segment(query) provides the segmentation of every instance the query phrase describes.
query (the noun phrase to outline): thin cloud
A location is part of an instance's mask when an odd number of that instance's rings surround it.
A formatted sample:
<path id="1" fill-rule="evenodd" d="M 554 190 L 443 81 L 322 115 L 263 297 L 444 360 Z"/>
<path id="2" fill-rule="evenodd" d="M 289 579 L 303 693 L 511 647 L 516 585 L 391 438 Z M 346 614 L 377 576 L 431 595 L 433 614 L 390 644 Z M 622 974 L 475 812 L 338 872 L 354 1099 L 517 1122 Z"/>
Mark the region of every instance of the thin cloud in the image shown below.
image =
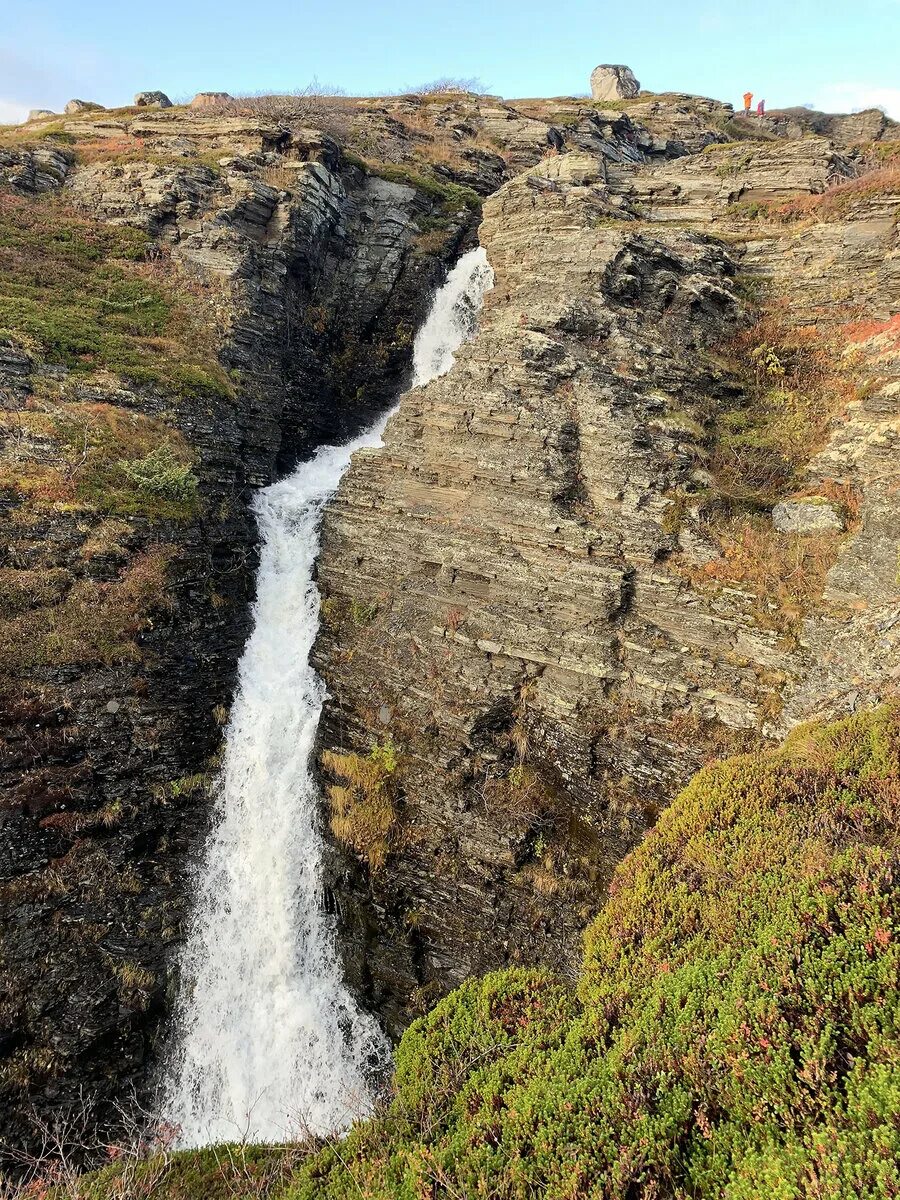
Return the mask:
<path id="1" fill-rule="evenodd" d="M 890 117 L 900 120 L 900 88 L 875 86 L 862 83 L 841 82 L 821 88 L 815 99 L 815 106 L 825 111 L 836 112 L 851 112 L 869 108 L 882 108 Z"/>
<path id="2" fill-rule="evenodd" d="M 17 102 L 7 100 L 0 98 L 0 125 L 8 125 L 19 124 L 25 120 L 29 111 L 27 107 Z"/>

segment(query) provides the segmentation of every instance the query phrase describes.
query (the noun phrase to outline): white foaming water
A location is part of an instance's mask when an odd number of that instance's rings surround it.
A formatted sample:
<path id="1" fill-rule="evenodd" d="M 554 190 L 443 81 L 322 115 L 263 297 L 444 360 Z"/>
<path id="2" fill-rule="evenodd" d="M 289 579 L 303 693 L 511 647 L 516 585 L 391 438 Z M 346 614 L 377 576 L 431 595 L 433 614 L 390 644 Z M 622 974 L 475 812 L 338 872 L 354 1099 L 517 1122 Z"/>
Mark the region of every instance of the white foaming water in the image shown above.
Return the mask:
<path id="1" fill-rule="evenodd" d="M 217 820 L 197 883 L 196 916 L 182 958 L 183 990 L 178 1011 L 179 1045 L 166 1087 L 165 1118 L 180 1127 L 180 1145 L 198 1146 L 241 1137 L 271 1142 L 307 1131 L 320 1135 L 342 1129 L 372 1106 L 371 1080 L 389 1062 L 389 1045 L 375 1021 L 359 1009 L 344 984 L 331 921 L 323 906 L 320 797 L 310 766 L 325 690 L 309 661 L 319 622 L 319 598 L 314 576 L 322 512 L 358 448 L 381 446 L 387 415 L 346 446 L 323 446 L 310 461 L 259 494 L 254 505 L 262 541 L 253 632 L 241 659 L 239 689 L 230 718 L 217 799 Z M 414 347 L 414 386 L 419 386 L 451 369 L 454 352 L 474 331 L 481 302 L 494 277 L 482 249 L 464 255 L 439 292 Z"/>

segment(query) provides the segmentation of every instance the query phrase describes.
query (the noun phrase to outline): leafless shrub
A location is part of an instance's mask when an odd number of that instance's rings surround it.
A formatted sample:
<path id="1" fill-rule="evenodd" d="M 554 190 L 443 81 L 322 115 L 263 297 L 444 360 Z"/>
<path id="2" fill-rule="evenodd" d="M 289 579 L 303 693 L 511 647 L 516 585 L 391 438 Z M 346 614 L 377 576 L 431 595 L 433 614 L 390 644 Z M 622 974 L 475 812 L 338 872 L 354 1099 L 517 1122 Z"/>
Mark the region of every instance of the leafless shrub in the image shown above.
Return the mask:
<path id="1" fill-rule="evenodd" d="M 282 94 L 255 93 L 231 98 L 197 111 L 204 115 L 213 114 L 227 116 L 254 116 L 287 125 L 319 129 L 335 139 L 344 138 L 349 125 L 351 107 L 342 88 L 320 83 L 315 79 L 304 87 Z"/>
<path id="2" fill-rule="evenodd" d="M 432 81 L 404 88 L 402 94 L 419 95 L 462 94 L 472 94 L 483 95 L 489 91 L 489 85 L 484 84 L 478 77 L 441 77 Z"/>
<path id="3" fill-rule="evenodd" d="M 6 1148 L 5 1155 L 10 1169 L 8 1175 L 0 1175 L 0 1200 L 82 1200 L 84 1196 L 84 1170 L 115 1162 L 117 1194 L 129 1200 L 151 1200 L 169 1168 L 173 1143 L 179 1131 L 173 1126 L 160 1121 L 133 1098 L 125 1105 L 117 1106 L 119 1135 L 114 1145 L 98 1138 L 94 1102 L 82 1091 L 76 1104 L 66 1113 L 51 1120 L 35 1113 L 29 1121 L 35 1136 L 31 1148 Z"/>

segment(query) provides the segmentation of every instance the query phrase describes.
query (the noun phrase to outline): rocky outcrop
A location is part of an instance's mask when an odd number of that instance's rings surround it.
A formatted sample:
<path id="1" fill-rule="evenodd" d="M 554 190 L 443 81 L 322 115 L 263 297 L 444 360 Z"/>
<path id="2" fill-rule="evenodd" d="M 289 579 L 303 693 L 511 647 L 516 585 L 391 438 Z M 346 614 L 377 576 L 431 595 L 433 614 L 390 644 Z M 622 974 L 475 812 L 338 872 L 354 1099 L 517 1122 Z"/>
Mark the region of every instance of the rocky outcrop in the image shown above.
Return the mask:
<path id="1" fill-rule="evenodd" d="M 775 529 L 781 532 L 806 535 L 836 531 L 843 532 L 846 527 L 846 523 L 834 504 L 829 502 L 826 497 L 812 497 L 801 500 L 782 501 L 773 508 L 772 518 Z"/>
<path id="2" fill-rule="evenodd" d="M 601 102 L 622 99 L 632 99 L 640 93 L 640 84 L 629 67 L 622 65 L 603 64 L 596 67 L 591 74 L 590 80 L 592 100 Z"/>
<path id="3" fill-rule="evenodd" d="M 498 277 L 477 340 L 462 351 L 451 375 L 406 398 L 389 429 L 384 453 L 359 456 L 327 517 L 320 579 L 332 610 L 370 604 L 378 613 L 360 628 L 340 619 L 320 640 L 321 665 L 334 697 L 326 726 L 327 744 L 363 741 L 378 726 L 408 752 L 396 857 L 372 882 L 378 934 L 368 945 L 362 923 L 348 930 L 354 968 L 366 962 L 373 994 L 395 1027 L 402 1023 L 415 988 L 433 989 L 507 960 L 567 961 L 596 888 L 662 804 L 673 776 L 692 772 L 702 751 L 699 735 L 687 745 L 666 729 L 674 713 L 696 726 L 754 726 L 777 655 L 773 634 L 749 629 L 744 598 L 685 604 L 685 583 L 662 565 L 678 541 L 667 528 L 668 497 L 695 475 L 697 416 L 722 383 L 696 367 L 706 348 L 727 337 L 738 319 L 731 260 L 722 247 L 693 234 L 639 231 L 612 214 L 598 160 L 568 155 L 525 173 L 487 203 L 482 237 Z"/>
<path id="4" fill-rule="evenodd" d="M 104 106 L 97 103 L 80 99 L 72 99 L 65 104 L 64 112 L 69 115 L 73 115 L 87 112 L 103 110 Z"/>
<path id="5" fill-rule="evenodd" d="M 49 145 L 35 149 L 0 149 L 0 182 L 21 193 L 34 195 L 54 191 L 64 183 L 74 163 L 74 154 L 66 148 Z"/>
<path id="6" fill-rule="evenodd" d="M 846 150 L 876 140 L 894 140 L 900 135 L 900 123 L 892 120 L 880 109 L 874 108 L 851 114 L 828 114 L 800 107 L 768 112 L 761 122 L 761 127 L 779 137 L 795 139 L 805 137 L 811 134 L 827 137 L 838 147 Z"/>
<path id="7" fill-rule="evenodd" d="M 196 94 L 190 102 L 189 107 L 195 109 L 199 109 L 213 107 L 220 105 L 232 99 L 229 93 L 213 91 L 211 92 L 201 92 Z"/>
<path id="8" fill-rule="evenodd" d="M 164 92 L 156 90 L 157 91 L 143 91 L 136 94 L 133 102 L 136 107 L 147 107 L 161 109 L 172 108 L 172 102 Z"/>

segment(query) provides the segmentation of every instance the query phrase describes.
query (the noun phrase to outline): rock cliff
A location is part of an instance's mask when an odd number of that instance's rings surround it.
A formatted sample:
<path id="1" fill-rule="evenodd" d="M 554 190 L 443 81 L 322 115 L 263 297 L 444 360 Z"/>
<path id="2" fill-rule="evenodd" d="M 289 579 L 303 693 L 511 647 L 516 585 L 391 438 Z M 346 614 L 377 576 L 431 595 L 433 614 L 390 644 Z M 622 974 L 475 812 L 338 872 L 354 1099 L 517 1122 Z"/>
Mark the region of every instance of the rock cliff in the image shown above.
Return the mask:
<path id="1" fill-rule="evenodd" d="M 387 862 L 367 865 L 346 852 L 336 886 L 343 897 L 349 968 L 395 1029 L 449 984 L 508 962 L 570 966 L 611 870 L 687 777 L 723 750 L 761 744 L 811 716 L 847 713 L 893 692 L 900 674 L 900 596 L 897 588 L 898 312 L 897 171 L 865 173 L 828 137 L 709 144 L 704 152 L 654 164 L 614 162 L 578 152 L 543 160 L 487 199 L 480 235 L 497 276 L 476 337 L 448 376 L 404 397 L 380 452 L 358 455 L 326 518 L 320 573 L 328 615 L 317 653 L 333 696 L 324 727 L 328 749 L 357 750 L 389 738 L 401 754 Z M 793 512 L 827 517 L 779 529 L 772 509 L 789 497 Z"/>
<path id="2" fill-rule="evenodd" d="M 430 293 L 471 233 L 476 217 L 470 192 L 381 178 L 343 157 L 327 135 L 243 118 L 147 114 L 108 114 L 85 126 L 83 115 L 30 144 L 27 134 L 0 152 L 0 242 L 4 281 L 0 288 L 1 493 L 4 522 L 0 568 L 0 680 L 3 728 L 1 898 L 4 928 L 0 1017 L 3 1141 L 18 1144 L 34 1124 L 79 1110 L 108 1124 L 113 1101 L 143 1088 L 153 1040 L 173 997 L 172 950 L 183 935 L 187 872 L 208 824 L 209 790 L 250 614 L 255 563 L 255 530 L 246 505 L 253 490 L 323 439 L 341 439 L 397 394 Z"/>

